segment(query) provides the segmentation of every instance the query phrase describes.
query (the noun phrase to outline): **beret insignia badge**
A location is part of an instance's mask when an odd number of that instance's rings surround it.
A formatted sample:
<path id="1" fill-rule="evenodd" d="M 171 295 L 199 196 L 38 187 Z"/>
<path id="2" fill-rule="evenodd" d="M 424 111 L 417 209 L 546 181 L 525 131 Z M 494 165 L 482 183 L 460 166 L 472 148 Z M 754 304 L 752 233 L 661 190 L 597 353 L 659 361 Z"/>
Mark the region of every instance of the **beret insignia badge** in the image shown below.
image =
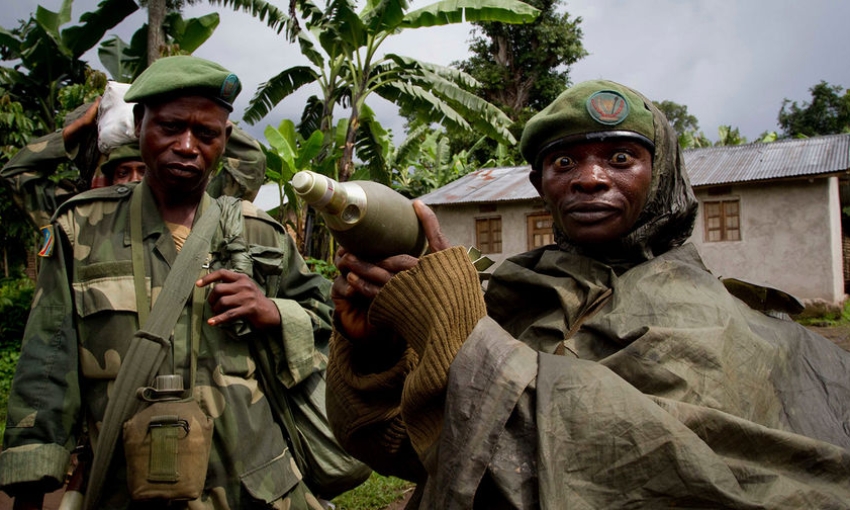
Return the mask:
<path id="1" fill-rule="evenodd" d="M 227 102 L 232 103 L 236 95 L 241 91 L 241 86 L 238 77 L 234 74 L 230 74 L 223 80 L 220 91 L 220 97 Z"/>
<path id="2" fill-rule="evenodd" d="M 629 114 L 629 105 L 623 96 L 616 91 L 602 90 L 594 93 L 587 99 L 586 104 L 587 111 L 594 120 L 605 125 L 617 125 L 626 119 Z"/>

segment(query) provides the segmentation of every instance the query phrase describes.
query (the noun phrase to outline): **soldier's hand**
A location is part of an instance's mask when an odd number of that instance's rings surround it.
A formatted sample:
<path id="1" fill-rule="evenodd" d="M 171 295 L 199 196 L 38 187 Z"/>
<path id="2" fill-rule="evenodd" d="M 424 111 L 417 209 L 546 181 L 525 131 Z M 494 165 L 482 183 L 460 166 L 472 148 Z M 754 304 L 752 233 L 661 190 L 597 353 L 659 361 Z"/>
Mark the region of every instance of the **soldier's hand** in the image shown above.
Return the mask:
<path id="1" fill-rule="evenodd" d="M 335 265 L 341 274 L 335 280 L 332 287 L 331 296 L 335 304 L 335 312 L 336 324 L 351 341 L 364 341 L 375 333 L 374 329 L 368 322 L 368 310 L 371 303 L 383 287 L 395 274 L 414 267 L 420 259 L 409 255 L 398 255 L 374 262 L 363 260 L 342 247 L 336 252 Z M 429 251 L 433 252 L 445 249 L 451 246 L 442 232 L 438 221 L 432 210 L 419 200 L 413 200 L 413 207 L 423 226 L 429 245 Z"/>
<path id="2" fill-rule="evenodd" d="M 214 284 L 209 293 L 208 301 L 215 315 L 206 321 L 211 325 L 220 325 L 239 319 L 246 319 L 256 330 L 262 330 L 279 327 L 281 320 L 280 313 L 274 302 L 266 296 L 251 278 L 244 274 L 224 269 L 219 269 L 203 277 L 196 282 L 196 286 L 203 287 Z"/>
<path id="3" fill-rule="evenodd" d="M 373 334 L 374 330 L 368 323 L 367 317 L 370 304 L 387 282 L 398 272 L 412 268 L 418 263 L 418 258 L 407 255 L 401 255 L 387 258 L 377 262 L 370 262 L 359 258 L 344 248 L 340 248 L 335 255 L 335 264 L 340 274 L 334 281 L 331 291 L 331 297 L 335 304 L 335 314 L 337 325 L 341 327 L 346 337 L 353 341 L 364 340 Z"/>

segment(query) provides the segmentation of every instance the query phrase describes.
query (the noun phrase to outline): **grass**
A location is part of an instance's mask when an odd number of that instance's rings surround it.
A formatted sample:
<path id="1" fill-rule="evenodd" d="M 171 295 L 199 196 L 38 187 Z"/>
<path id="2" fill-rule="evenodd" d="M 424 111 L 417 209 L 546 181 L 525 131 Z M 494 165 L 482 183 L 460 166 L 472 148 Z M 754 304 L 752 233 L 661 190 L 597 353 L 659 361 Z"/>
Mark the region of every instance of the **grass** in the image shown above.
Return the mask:
<path id="1" fill-rule="evenodd" d="M 332 500 L 337 510 L 380 510 L 405 496 L 406 493 L 413 490 L 415 484 L 393 477 L 386 477 L 373 472 L 369 479 L 356 488 L 337 497 Z"/>
<path id="2" fill-rule="evenodd" d="M 840 309 L 836 308 L 826 308 L 809 311 L 795 320 L 800 324 L 806 326 L 829 327 L 842 326 L 846 326 L 850 325 L 850 300 L 848 298 Z"/>

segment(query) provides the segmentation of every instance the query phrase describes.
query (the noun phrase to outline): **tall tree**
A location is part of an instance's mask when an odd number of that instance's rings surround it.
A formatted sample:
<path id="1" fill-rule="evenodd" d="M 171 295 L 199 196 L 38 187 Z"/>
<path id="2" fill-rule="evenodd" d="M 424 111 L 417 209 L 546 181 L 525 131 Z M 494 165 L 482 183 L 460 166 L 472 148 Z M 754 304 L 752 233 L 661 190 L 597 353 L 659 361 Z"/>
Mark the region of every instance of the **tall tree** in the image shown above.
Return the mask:
<path id="1" fill-rule="evenodd" d="M 148 11 L 148 23 L 147 46 L 146 50 L 148 66 L 160 57 L 165 46 L 165 34 L 162 27 L 169 7 L 167 0 L 141 0 L 142 6 L 146 7 Z M 171 7 L 179 9 L 181 5 Z"/>
<path id="2" fill-rule="evenodd" d="M 481 85 L 473 90 L 479 96 L 497 105 L 513 122 L 510 131 L 518 139 L 528 119 L 555 99 L 570 83 L 570 66 L 588 54 L 582 43 L 581 17 L 571 18 L 567 12 L 558 13 L 562 0 L 527 0 L 542 12 L 532 24 L 510 25 L 498 22 L 476 22 L 470 42 L 471 58 L 452 64 L 475 78 Z M 492 160 L 500 160 L 521 162 L 523 158 L 514 144 L 499 143 L 491 139 L 479 144 L 478 134 L 457 132 L 449 127 L 451 152 L 459 154 L 469 150 L 470 167 L 483 166 Z"/>
<path id="3" fill-rule="evenodd" d="M 169 16 L 173 14 L 179 14 L 186 5 L 195 5 L 202 0 L 138 0 L 140 5 L 148 9 L 148 23 L 143 27 L 145 39 L 145 47 L 142 70 L 159 58 L 163 56 L 178 54 L 190 54 L 192 50 L 176 49 L 168 42 L 173 34 L 169 34 Z M 243 10 L 262 20 L 266 20 L 269 26 L 280 31 L 287 17 L 278 9 L 264 0 L 209 0 L 210 5 L 219 5 L 230 6 L 234 10 Z"/>
<path id="4" fill-rule="evenodd" d="M 569 67 L 588 54 L 582 43 L 581 17 L 571 19 L 569 14 L 556 12 L 562 4 L 561 0 L 530 0 L 526 2 L 540 10 L 540 14 L 533 23 L 520 25 L 497 22 L 476 22 L 469 48 L 473 55 L 466 61 L 455 63 L 459 68 L 473 76 L 481 85 L 476 91 L 480 96 L 497 105 L 514 121 L 519 120 L 527 108 L 537 112 L 554 100 L 570 84 Z"/>
<path id="5" fill-rule="evenodd" d="M 806 137 L 850 132 L 850 90 L 845 91 L 841 86 L 828 84 L 825 80 L 809 89 L 812 97 L 811 102 L 800 105 L 795 101 L 785 98 L 778 116 L 778 122 L 786 137 Z"/>
<path id="6" fill-rule="evenodd" d="M 132 35 L 129 45 L 116 35 L 103 42 L 98 49 L 99 58 L 113 80 L 124 83 L 131 83 L 148 65 L 148 24 L 145 24 Z M 189 55 L 211 37 L 220 22 L 220 15 L 215 12 L 207 14 L 198 18 L 184 19 L 179 11 L 167 13 L 162 28 L 165 39 L 157 57 L 167 55 Z"/>
<path id="7" fill-rule="evenodd" d="M 653 101 L 656 107 L 664 113 L 668 121 L 679 136 L 689 132 L 697 132 L 699 129 L 698 119 L 694 116 L 689 114 L 687 106 L 683 105 L 668 100 L 664 100 L 659 102 Z"/>

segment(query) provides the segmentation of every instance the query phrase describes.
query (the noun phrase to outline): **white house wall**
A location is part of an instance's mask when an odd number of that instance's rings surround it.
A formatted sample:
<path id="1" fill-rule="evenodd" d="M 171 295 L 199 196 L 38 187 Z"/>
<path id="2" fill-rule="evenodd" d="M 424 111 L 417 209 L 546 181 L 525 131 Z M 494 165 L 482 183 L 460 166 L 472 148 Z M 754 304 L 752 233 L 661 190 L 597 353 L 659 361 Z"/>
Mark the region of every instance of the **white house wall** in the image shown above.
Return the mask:
<path id="1" fill-rule="evenodd" d="M 701 204 L 694 232 L 690 240 L 696 245 L 707 267 L 718 277 L 733 277 L 784 290 L 803 300 L 822 299 L 834 303 L 842 302 L 844 296 L 841 241 L 840 209 L 837 177 L 779 183 L 735 185 L 728 195 L 711 196 L 704 190 L 698 190 L 696 194 Z M 741 240 L 728 242 L 704 242 L 703 200 L 740 198 Z"/>
<path id="2" fill-rule="evenodd" d="M 543 208 L 531 206 L 529 200 L 521 202 L 499 202 L 495 203 L 496 210 L 491 212 L 481 212 L 478 204 L 464 204 L 436 206 L 431 206 L 438 218 L 443 232 L 454 245 L 472 246 L 476 245 L 475 226 L 475 220 L 484 218 L 501 217 L 502 225 L 502 252 L 485 254 L 496 263 L 487 272 L 492 272 L 501 262 L 510 256 L 528 251 L 527 246 L 527 215 L 544 212 Z"/>

